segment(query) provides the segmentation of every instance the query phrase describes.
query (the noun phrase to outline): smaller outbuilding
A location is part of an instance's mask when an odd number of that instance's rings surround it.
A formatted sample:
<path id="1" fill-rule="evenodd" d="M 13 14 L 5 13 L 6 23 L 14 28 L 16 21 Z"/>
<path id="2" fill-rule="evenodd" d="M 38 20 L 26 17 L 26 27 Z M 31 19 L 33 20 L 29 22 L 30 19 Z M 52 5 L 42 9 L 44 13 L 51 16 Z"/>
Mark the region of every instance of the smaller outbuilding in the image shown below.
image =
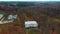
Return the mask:
<path id="1" fill-rule="evenodd" d="M 25 21 L 25 28 L 31 28 L 29 27 L 33 28 L 37 28 L 38 27 L 38 23 L 35 21 Z"/>

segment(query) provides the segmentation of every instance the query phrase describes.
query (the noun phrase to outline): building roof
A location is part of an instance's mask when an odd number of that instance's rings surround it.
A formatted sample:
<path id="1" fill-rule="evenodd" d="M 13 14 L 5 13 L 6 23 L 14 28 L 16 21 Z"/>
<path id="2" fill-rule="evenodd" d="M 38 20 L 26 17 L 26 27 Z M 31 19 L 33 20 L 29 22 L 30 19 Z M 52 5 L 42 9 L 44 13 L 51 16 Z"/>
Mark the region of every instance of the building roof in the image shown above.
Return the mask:
<path id="1" fill-rule="evenodd" d="M 35 21 L 26 21 L 25 23 L 25 27 L 38 27 L 38 23 Z"/>
<path id="2" fill-rule="evenodd" d="M 37 24 L 37 22 L 35 21 L 26 21 L 25 24 Z"/>
<path id="3" fill-rule="evenodd" d="M 0 14 L 0 20 L 3 16 L 3 14 Z"/>

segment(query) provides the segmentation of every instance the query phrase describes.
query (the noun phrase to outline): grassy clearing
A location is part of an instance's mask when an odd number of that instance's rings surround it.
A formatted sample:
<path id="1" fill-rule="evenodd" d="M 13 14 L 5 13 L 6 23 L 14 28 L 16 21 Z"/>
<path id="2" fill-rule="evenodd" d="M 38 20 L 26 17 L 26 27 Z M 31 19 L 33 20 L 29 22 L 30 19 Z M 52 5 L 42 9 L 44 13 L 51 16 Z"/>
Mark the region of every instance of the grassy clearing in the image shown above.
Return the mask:
<path id="1" fill-rule="evenodd" d="M 38 34 L 38 31 L 34 29 L 32 29 L 28 31 L 28 34 Z"/>

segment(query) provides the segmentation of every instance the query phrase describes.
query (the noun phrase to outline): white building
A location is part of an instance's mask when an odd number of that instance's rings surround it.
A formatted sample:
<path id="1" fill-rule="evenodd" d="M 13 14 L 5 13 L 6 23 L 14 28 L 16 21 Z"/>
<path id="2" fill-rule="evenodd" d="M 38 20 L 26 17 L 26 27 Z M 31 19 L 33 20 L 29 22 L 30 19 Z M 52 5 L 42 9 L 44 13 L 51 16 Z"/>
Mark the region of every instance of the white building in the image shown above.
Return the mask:
<path id="1" fill-rule="evenodd" d="M 25 21 L 25 28 L 34 27 L 38 27 L 38 23 L 35 21 Z"/>
<path id="2" fill-rule="evenodd" d="M 10 23 L 13 22 L 13 20 L 17 18 L 17 15 L 10 15 L 8 16 L 8 20 L 6 20 L 4 21 L 5 17 L 3 17 L 3 14 L 0 14 L 0 18 L 1 20 L 0 20 L 0 24 Z M 3 18 L 2 17 L 3 17 Z M 2 18 L 2 19 L 1 18 Z"/>
<path id="3" fill-rule="evenodd" d="M 17 18 L 17 15 L 10 15 L 8 16 L 8 20 L 6 20 L 4 21 L 5 17 L 4 18 L 2 18 L 3 17 L 3 14 L 0 14 L 0 18 L 1 20 L 0 20 L 0 24 L 10 23 L 13 22 L 13 20 Z M 1 18 L 2 18 L 2 19 Z"/>
<path id="4" fill-rule="evenodd" d="M 17 14 L 15 15 L 13 15 L 13 19 L 16 19 L 17 18 Z"/>
<path id="5" fill-rule="evenodd" d="M 4 22 L 4 18 L 6 17 L 2 18 L 0 21 L 0 24 L 10 23 L 14 21 L 12 20 L 8 20 L 10 21 L 5 20 Z"/>
<path id="6" fill-rule="evenodd" d="M 8 18 L 8 20 L 12 19 L 11 20 L 13 19 L 13 15 L 9 15 Z"/>
<path id="7" fill-rule="evenodd" d="M 13 20 L 17 18 L 17 15 L 9 15 L 8 18 L 8 20 Z"/>

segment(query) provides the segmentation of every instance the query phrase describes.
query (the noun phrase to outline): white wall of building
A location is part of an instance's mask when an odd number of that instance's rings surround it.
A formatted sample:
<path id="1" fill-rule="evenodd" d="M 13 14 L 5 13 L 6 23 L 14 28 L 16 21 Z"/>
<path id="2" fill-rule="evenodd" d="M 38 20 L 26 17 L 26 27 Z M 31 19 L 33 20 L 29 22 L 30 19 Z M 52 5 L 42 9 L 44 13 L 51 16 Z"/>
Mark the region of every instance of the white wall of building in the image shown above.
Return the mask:
<path id="1" fill-rule="evenodd" d="M 25 21 L 25 28 L 30 27 L 38 27 L 38 23 L 35 21 Z"/>

